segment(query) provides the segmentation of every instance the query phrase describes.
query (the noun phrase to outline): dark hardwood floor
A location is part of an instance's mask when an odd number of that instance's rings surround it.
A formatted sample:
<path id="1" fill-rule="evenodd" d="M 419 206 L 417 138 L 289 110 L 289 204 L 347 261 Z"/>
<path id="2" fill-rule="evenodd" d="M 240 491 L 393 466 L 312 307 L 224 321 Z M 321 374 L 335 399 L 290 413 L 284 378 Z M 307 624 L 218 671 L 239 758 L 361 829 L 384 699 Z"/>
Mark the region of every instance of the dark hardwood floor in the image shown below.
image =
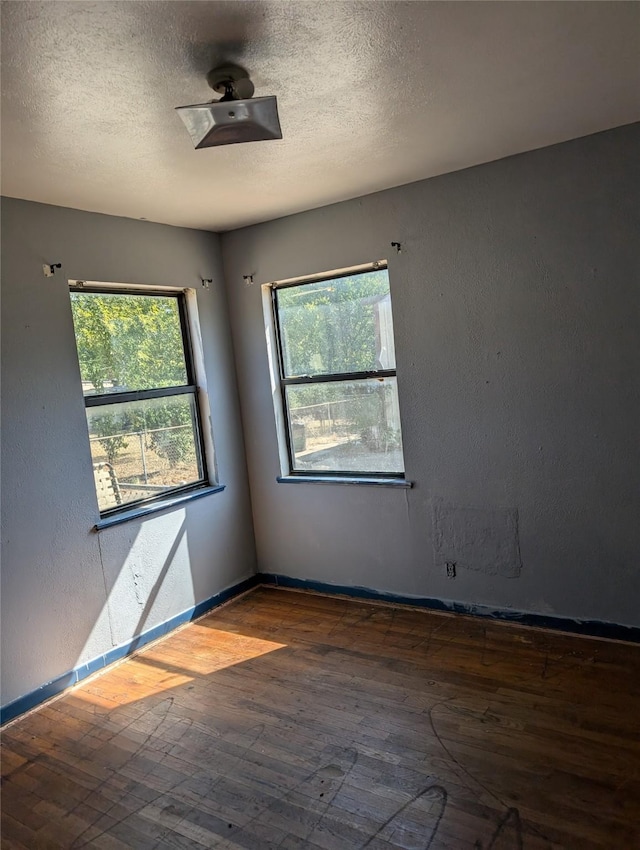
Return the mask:
<path id="1" fill-rule="evenodd" d="M 640 647 L 524 628 L 486 620 L 261 588 L 184 628 L 5 728 L 3 733 L 2 848 L 176 848 L 374 850 L 465 850 L 539 850 L 551 848 L 630 850 L 640 847 Z"/>

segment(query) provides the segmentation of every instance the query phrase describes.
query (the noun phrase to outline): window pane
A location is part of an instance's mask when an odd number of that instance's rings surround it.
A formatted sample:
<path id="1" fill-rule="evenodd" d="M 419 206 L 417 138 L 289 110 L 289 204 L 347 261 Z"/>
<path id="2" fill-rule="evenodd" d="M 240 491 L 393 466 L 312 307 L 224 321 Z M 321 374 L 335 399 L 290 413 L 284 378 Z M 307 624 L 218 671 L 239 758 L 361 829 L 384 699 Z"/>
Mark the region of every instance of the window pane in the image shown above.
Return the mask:
<path id="1" fill-rule="evenodd" d="M 160 296 L 71 292 L 71 300 L 84 396 L 89 395 L 186 385 L 188 381 L 177 298 Z"/>
<path id="2" fill-rule="evenodd" d="M 282 343 L 285 377 L 331 374 L 395 368 L 392 315 L 388 274 L 385 269 L 356 275 L 280 289 L 276 293 Z"/>
<path id="3" fill-rule="evenodd" d="M 286 392 L 290 423 L 290 431 L 295 471 L 307 471 L 383 473 L 404 473 L 396 378 L 385 378 L 286 386 Z"/>
<path id="4" fill-rule="evenodd" d="M 194 395 L 190 394 L 92 407 L 86 410 L 99 506 L 101 511 L 157 495 L 168 490 L 202 480 L 203 474 L 199 454 Z"/>

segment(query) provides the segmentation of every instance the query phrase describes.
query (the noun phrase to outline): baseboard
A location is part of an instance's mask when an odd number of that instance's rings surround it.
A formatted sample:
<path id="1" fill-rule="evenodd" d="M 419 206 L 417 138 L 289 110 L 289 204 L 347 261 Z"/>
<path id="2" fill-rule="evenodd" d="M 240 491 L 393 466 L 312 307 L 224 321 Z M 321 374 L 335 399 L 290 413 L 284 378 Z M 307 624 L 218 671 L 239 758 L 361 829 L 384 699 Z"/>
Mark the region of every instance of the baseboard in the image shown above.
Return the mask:
<path id="1" fill-rule="evenodd" d="M 550 629 L 567 633 L 636 643 L 640 643 L 640 628 L 615 624 L 603 621 L 575 619 L 515 611 L 511 609 L 499 609 L 482 605 L 469 604 L 426 597 L 405 596 L 376 590 L 364 587 L 344 586 L 274 574 L 260 573 L 257 577 L 259 584 L 294 589 L 302 589 L 319 593 L 405 605 L 425 609 L 491 618 L 539 628 Z"/>
<path id="2" fill-rule="evenodd" d="M 196 619 L 231 599 L 260 585 L 306 590 L 323 594 L 412 606 L 417 608 L 476 616 L 568 633 L 635 643 L 640 643 L 640 628 L 593 620 L 581 620 L 501 609 L 424 597 L 407 596 L 380 591 L 364 587 L 344 586 L 275 574 L 259 573 L 228 588 L 131 639 L 127 642 L 88 662 L 75 668 L 0 708 L 0 726 L 41 704 L 110 664 L 125 658 L 149 643 L 169 633 L 179 626 Z"/>
<path id="3" fill-rule="evenodd" d="M 104 654 L 57 677 L 53 680 L 22 696 L 0 708 L 0 726 L 55 696 L 89 676 L 112 663 L 130 655 L 145 645 L 169 633 L 179 626 L 194 620 L 231 599 L 254 588 L 259 582 L 257 576 L 252 576 L 224 590 L 144 632 L 134 637 L 127 642 L 110 650 Z"/>

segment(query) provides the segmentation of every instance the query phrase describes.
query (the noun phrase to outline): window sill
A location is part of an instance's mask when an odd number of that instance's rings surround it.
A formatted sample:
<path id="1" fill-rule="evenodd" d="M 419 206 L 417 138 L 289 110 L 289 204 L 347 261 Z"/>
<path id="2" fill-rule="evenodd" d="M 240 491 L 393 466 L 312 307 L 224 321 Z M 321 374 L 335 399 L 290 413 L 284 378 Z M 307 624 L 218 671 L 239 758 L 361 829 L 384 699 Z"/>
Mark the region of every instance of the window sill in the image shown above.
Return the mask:
<path id="1" fill-rule="evenodd" d="M 135 506 L 128 510 L 104 517 L 93 526 L 92 531 L 98 532 L 111 527 L 179 506 L 183 504 L 224 490 L 226 485 L 210 485 L 191 491 L 171 496 L 153 503 Z"/>
<path id="2" fill-rule="evenodd" d="M 413 482 L 407 480 L 403 478 L 356 477 L 344 476 L 325 476 L 303 475 L 289 475 L 276 478 L 278 483 L 311 483 L 353 485 L 361 486 L 366 485 L 370 486 L 393 487 L 407 489 L 413 487 Z"/>

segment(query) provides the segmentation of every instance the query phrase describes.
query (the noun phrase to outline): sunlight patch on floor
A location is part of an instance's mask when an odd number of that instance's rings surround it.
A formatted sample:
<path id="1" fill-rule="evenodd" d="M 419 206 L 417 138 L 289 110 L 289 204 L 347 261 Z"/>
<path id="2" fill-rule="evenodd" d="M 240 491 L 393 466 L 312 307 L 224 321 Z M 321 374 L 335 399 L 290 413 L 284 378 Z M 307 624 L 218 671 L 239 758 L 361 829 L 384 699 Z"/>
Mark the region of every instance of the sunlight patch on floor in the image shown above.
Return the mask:
<path id="1" fill-rule="evenodd" d="M 284 644 L 225 631 L 198 624 L 193 624 L 168 638 L 105 672 L 85 684 L 79 684 L 73 691 L 73 695 L 81 700 L 105 708 L 111 708 L 132 703 L 191 683 L 196 678 L 202 678 L 224 669 L 255 659 L 286 647 Z"/>

